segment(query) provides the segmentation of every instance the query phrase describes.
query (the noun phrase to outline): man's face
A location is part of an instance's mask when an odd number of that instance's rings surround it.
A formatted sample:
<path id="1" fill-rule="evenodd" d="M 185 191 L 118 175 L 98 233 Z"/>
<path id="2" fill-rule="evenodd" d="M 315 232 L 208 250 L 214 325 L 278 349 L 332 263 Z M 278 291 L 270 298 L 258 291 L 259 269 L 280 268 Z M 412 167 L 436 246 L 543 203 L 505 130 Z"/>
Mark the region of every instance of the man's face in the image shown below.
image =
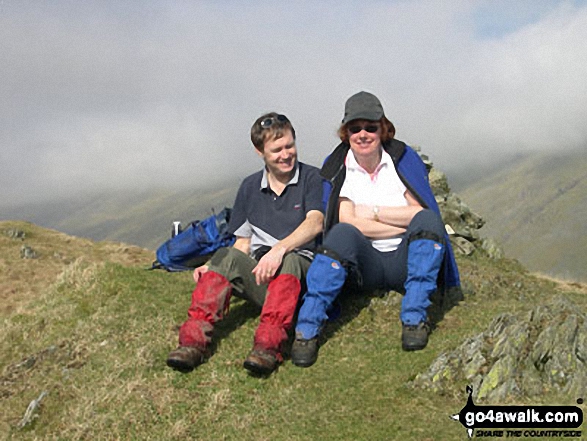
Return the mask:
<path id="1" fill-rule="evenodd" d="M 368 156 L 378 150 L 381 143 L 381 127 L 379 121 L 355 120 L 349 123 L 347 128 L 349 136 L 349 140 L 350 146 L 355 156 Z"/>
<path id="2" fill-rule="evenodd" d="M 297 156 L 297 151 L 294 138 L 290 130 L 287 131 L 283 137 L 266 141 L 264 145 L 264 151 L 262 152 L 257 151 L 264 161 L 269 172 L 277 176 L 285 176 L 292 173 L 295 167 Z"/>

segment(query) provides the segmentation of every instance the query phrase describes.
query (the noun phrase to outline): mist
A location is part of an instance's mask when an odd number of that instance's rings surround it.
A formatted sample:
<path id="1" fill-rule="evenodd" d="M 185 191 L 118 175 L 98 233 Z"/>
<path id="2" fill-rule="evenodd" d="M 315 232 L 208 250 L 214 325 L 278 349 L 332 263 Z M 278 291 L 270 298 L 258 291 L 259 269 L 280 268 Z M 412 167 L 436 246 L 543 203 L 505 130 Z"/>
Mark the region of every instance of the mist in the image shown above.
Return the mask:
<path id="1" fill-rule="evenodd" d="M 235 2 L 189 1 L 4 1 L 0 1 L 0 205 L 46 201 L 92 191 L 182 186 L 208 186 L 247 175 L 262 166 L 249 140 L 250 125 L 264 112 L 275 111 L 286 114 L 296 128 L 300 159 L 318 166 L 337 143 L 336 134 L 347 98 L 362 89 L 376 94 L 397 130 L 396 138 L 420 147 L 446 173 L 465 173 L 477 164 L 497 163 L 510 156 L 536 152 L 568 150 L 587 147 L 587 62 L 587 5 L 585 1 L 342 1 L 274 3 L 267 1 Z"/>

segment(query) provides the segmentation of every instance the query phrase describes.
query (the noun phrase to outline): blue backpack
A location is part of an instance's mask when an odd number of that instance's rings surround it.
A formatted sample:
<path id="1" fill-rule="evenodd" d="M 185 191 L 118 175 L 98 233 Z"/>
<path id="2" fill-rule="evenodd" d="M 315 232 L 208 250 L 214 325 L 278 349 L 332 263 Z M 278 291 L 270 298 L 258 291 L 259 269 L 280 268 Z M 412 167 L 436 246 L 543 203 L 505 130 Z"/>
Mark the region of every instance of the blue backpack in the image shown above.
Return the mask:
<path id="1" fill-rule="evenodd" d="M 224 208 L 220 213 L 212 215 L 205 219 L 191 222 L 187 228 L 179 231 L 157 249 L 156 254 L 156 260 L 153 264 L 151 269 L 165 269 L 170 272 L 174 272 L 191 270 L 206 263 L 206 262 L 218 248 L 231 246 L 235 241 L 234 235 L 228 233 L 228 224 L 232 210 L 231 208 Z"/>

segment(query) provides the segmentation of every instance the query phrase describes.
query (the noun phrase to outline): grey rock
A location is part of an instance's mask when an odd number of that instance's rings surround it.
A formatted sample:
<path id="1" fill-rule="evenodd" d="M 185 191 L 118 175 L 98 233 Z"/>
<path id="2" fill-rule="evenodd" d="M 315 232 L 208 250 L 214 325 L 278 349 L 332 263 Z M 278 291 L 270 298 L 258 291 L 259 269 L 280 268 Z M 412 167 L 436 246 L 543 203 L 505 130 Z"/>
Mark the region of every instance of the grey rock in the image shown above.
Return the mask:
<path id="1" fill-rule="evenodd" d="M 476 248 L 473 243 L 462 237 L 456 236 L 451 236 L 450 240 L 452 244 L 455 251 L 459 253 L 467 256 L 471 255 L 475 252 Z"/>
<path id="2" fill-rule="evenodd" d="M 21 429 L 28 425 L 32 422 L 38 417 L 37 413 L 41 403 L 44 398 L 48 395 L 48 391 L 42 391 L 40 395 L 35 399 L 30 402 L 21 421 L 18 423 L 17 428 Z"/>
<path id="3" fill-rule="evenodd" d="M 485 223 L 483 219 L 477 214 L 472 211 L 456 194 L 452 193 L 440 198 L 437 196 L 436 198 L 444 220 L 454 231 L 457 236 L 463 237 L 469 240 L 474 241 L 480 238 L 478 231 Z"/>
<path id="4" fill-rule="evenodd" d="M 426 371 L 420 374 L 410 383 L 411 387 L 429 390 L 440 394 L 459 393 L 454 388 L 464 381 L 473 386 L 475 399 L 482 402 L 503 403 L 512 397 L 537 397 L 550 390 L 558 390 L 581 397 L 587 389 L 587 364 L 585 355 L 587 340 L 587 317 L 578 307 L 564 297 L 557 297 L 548 304 L 535 306 L 530 312 L 514 314 L 499 314 L 485 331 L 465 341 L 453 351 L 441 354 Z"/>
<path id="5" fill-rule="evenodd" d="M 465 379 L 470 380 L 476 378 L 481 370 L 487 363 L 487 359 L 482 355 L 481 351 L 476 351 L 470 359 L 466 361 L 463 367 L 463 374 Z"/>
<path id="6" fill-rule="evenodd" d="M 14 228 L 13 229 L 9 229 L 5 231 L 5 235 L 10 238 L 13 239 L 17 239 L 24 240 L 26 236 L 26 234 L 24 231 Z"/>
<path id="7" fill-rule="evenodd" d="M 38 253 L 29 246 L 24 244 L 21 248 L 20 253 L 20 257 L 24 259 L 34 259 L 38 258 Z"/>
<path id="8" fill-rule="evenodd" d="M 433 167 L 429 172 L 429 182 L 434 194 L 436 197 L 443 196 L 447 196 L 450 192 L 450 187 L 449 187 L 446 175 Z"/>
<path id="9" fill-rule="evenodd" d="M 587 323 L 583 323 L 583 324 L 579 330 L 575 343 L 575 354 L 578 359 L 583 362 L 587 364 Z"/>
<path id="10" fill-rule="evenodd" d="M 480 246 L 483 251 L 491 258 L 496 260 L 501 259 L 505 256 L 503 250 L 494 239 L 490 238 L 482 238 L 480 242 Z"/>
<path id="11" fill-rule="evenodd" d="M 491 358 L 498 359 L 509 356 L 515 357 L 521 352 L 526 345 L 529 337 L 529 327 L 528 323 L 518 322 L 504 329 L 502 333 L 497 335 L 494 337 L 495 341 L 491 354 Z"/>
<path id="12" fill-rule="evenodd" d="M 17 369 L 21 368 L 28 369 L 32 368 L 35 365 L 36 361 L 36 357 L 34 356 L 30 356 L 25 359 L 21 362 L 16 364 L 15 367 Z"/>

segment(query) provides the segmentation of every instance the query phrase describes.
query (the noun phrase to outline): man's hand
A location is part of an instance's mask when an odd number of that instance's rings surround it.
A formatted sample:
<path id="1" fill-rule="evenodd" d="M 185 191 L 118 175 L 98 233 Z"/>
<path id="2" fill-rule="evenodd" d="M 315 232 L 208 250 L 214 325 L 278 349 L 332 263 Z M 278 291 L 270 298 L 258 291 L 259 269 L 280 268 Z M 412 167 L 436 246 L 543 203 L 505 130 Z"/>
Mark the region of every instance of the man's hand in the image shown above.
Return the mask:
<path id="1" fill-rule="evenodd" d="M 261 258 L 256 266 L 252 271 L 255 276 L 257 285 L 268 284 L 274 276 L 281 265 L 285 253 L 285 249 L 279 246 L 275 246 Z"/>
<path id="2" fill-rule="evenodd" d="M 209 269 L 208 265 L 202 265 L 194 270 L 193 275 L 194 281 L 197 283 L 201 276 L 209 270 Z"/>

